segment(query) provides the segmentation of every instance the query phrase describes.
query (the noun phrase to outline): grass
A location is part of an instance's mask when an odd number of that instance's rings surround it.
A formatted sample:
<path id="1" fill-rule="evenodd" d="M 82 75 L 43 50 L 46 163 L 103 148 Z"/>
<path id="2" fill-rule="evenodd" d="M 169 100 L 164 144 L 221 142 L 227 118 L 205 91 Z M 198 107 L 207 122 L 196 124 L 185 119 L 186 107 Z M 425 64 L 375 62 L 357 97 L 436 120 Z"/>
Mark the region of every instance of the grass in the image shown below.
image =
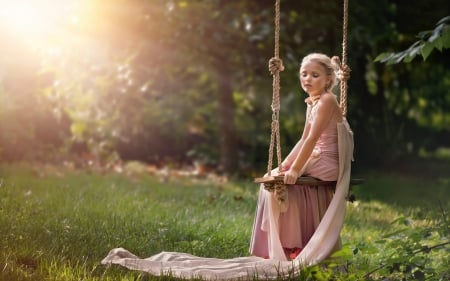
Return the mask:
<path id="1" fill-rule="evenodd" d="M 116 267 L 101 266 L 100 262 L 111 248 L 123 247 L 144 258 L 163 251 L 185 252 L 200 256 L 226 258 L 248 255 L 247 251 L 256 202 L 257 187 L 250 181 L 233 181 L 225 182 L 217 178 L 202 179 L 191 177 L 170 177 L 145 174 L 82 171 L 43 165 L 0 166 L 0 280 L 88 280 L 172 280 L 172 277 L 154 277 Z M 427 180 L 393 175 L 381 175 L 375 173 L 366 175 L 365 185 L 354 189 L 359 201 L 348 205 L 346 221 L 342 236 L 345 247 L 339 254 L 345 257 L 345 269 L 336 272 L 331 265 L 318 268 L 324 278 L 334 276 L 334 280 L 381 280 L 389 271 L 389 264 L 367 275 L 370 271 L 379 267 L 383 259 L 388 261 L 394 255 L 384 256 L 388 251 L 417 243 L 430 246 L 448 241 L 448 232 L 441 230 L 450 226 L 444 212 L 448 211 L 450 190 L 446 178 L 437 178 L 435 183 L 429 185 Z M 446 276 L 442 269 L 449 260 L 449 247 L 440 247 L 426 253 L 428 261 L 441 276 Z M 420 237 L 405 246 L 387 234 L 393 230 L 398 231 L 395 237 L 406 235 L 407 240 L 424 229 L 431 233 L 427 237 Z M 310 268 L 298 280 L 320 280 L 318 273 Z M 402 259 L 399 264 L 407 264 Z"/>

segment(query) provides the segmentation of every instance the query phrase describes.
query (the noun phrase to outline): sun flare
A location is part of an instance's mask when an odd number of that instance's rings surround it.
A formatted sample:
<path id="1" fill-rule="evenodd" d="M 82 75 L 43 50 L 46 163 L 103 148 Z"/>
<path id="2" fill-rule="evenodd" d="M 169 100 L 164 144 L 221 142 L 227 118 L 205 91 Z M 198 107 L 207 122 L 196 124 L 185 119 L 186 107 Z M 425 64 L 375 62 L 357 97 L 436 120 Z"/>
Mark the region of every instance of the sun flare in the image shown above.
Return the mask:
<path id="1" fill-rule="evenodd" d="M 74 8 L 73 1 L 47 0 L 33 0 L 29 1 L 21 0 L 0 0 L 0 27 L 9 34 L 21 40 L 25 40 L 37 45 L 45 44 L 49 40 L 55 37 L 61 37 L 64 33 L 64 28 L 71 24 L 75 24 L 76 15 L 73 14 Z"/>

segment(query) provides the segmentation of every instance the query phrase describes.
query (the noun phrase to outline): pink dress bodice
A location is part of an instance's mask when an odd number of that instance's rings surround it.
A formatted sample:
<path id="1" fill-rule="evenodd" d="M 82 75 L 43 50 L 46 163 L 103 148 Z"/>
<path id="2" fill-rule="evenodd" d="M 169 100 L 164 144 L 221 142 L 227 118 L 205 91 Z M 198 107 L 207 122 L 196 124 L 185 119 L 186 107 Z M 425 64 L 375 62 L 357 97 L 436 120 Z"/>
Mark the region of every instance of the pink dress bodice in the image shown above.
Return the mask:
<path id="1" fill-rule="evenodd" d="M 306 166 L 303 175 L 317 178 L 322 180 L 331 181 L 337 180 L 338 174 L 338 134 L 336 122 L 331 120 L 317 141 L 312 154 L 310 158 L 316 161 L 310 161 L 309 165 Z M 312 106 L 307 122 L 313 123 L 315 118 L 316 107 Z"/>

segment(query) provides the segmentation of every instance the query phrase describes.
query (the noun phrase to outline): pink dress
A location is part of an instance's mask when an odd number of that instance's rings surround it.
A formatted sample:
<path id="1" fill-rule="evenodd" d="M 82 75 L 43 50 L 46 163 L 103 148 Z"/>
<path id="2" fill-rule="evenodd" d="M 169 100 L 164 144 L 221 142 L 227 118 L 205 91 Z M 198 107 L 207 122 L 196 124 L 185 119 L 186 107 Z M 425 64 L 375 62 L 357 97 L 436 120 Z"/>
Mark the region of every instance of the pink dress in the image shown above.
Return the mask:
<path id="1" fill-rule="evenodd" d="M 327 187 L 296 185 L 288 187 L 288 207 L 285 212 L 281 212 L 278 218 L 279 224 L 279 239 L 283 248 L 302 248 L 306 245 L 318 226 L 333 197 L 334 189 Z M 303 175 L 312 177 L 327 181 L 336 181 L 338 177 L 338 135 L 336 122 L 330 122 L 317 142 L 309 162 L 304 169 Z M 256 256 L 263 257 L 269 257 L 270 238 L 269 233 L 264 227 L 265 221 L 265 209 L 270 193 L 261 186 L 259 192 L 258 203 L 254 222 L 250 245 L 250 253 Z M 341 247 L 339 240 L 335 248 Z M 313 107 L 311 116 L 315 116 Z M 313 117 L 307 122 L 314 122 Z"/>

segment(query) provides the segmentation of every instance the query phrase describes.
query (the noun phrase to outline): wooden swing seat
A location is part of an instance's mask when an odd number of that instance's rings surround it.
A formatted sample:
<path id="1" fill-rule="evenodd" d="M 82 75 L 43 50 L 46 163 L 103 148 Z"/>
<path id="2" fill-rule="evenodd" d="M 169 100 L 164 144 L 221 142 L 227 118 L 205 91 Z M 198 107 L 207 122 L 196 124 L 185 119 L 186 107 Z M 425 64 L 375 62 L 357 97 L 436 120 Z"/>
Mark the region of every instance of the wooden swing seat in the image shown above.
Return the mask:
<path id="1" fill-rule="evenodd" d="M 329 188 L 335 189 L 337 182 L 335 181 L 323 181 L 313 177 L 301 176 L 296 181 L 295 185 L 304 185 L 316 187 Z M 284 176 L 264 176 L 266 177 L 256 178 L 254 180 L 255 183 L 260 183 L 264 184 L 265 188 L 270 191 L 272 191 L 284 186 Z M 352 187 L 364 183 L 364 179 L 356 178 L 350 179 L 349 189 L 349 193 L 346 199 L 350 202 L 354 202 L 356 199 L 355 195 L 351 193 Z"/>
<path id="2" fill-rule="evenodd" d="M 313 177 L 304 176 L 300 176 L 297 180 L 295 184 L 298 185 L 322 186 L 333 186 L 335 187 L 337 182 L 335 181 L 323 181 Z M 284 180 L 284 176 L 264 176 L 266 177 L 255 178 L 254 181 L 256 183 L 262 183 L 264 184 L 269 183 L 269 184 L 273 183 L 277 183 L 282 184 Z M 362 184 L 364 181 L 363 179 L 355 178 L 350 180 L 350 186 L 354 186 Z"/>

